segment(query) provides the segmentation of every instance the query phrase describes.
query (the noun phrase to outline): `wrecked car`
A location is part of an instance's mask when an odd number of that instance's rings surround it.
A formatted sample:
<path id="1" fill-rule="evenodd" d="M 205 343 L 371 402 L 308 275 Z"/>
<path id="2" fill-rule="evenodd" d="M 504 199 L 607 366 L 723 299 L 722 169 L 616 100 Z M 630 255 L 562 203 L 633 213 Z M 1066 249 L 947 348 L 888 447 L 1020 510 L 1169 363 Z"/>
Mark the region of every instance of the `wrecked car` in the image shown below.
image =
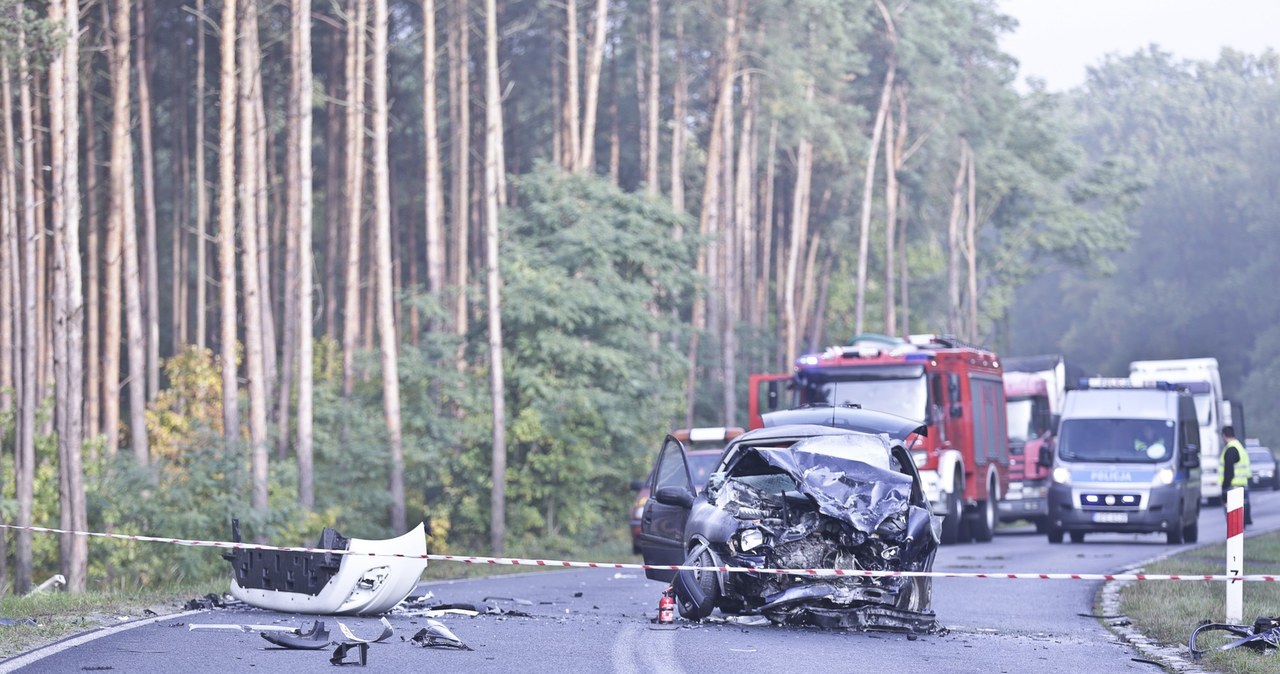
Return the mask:
<path id="1" fill-rule="evenodd" d="M 314 615 L 365 615 L 385 613 L 407 597 L 416 586 L 422 572 L 427 567 L 425 526 L 421 523 L 404 535 L 392 539 L 372 540 L 345 537 L 332 528 L 325 527 L 316 546 L 317 550 L 345 550 L 355 554 L 336 554 L 332 552 L 303 552 L 235 548 L 222 556 L 232 564 L 234 573 L 230 593 L 235 598 L 257 608 Z M 238 543 L 242 541 L 238 522 L 232 519 L 232 540 Z"/>
<path id="2" fill-rule="evenodd" d="M 689 472 L 685 446 L 675 437 L 667 436 L 651 477 L 652 497 L 643 513 L 639 543 L 646 564 L 773 569 L 831 569 L 930 572 L 939 543 L 940 519 L 931 513 L 906 441 L 927 431 L 917 421 L 854 407 L 816 406 L 764 415 L 765 427 L 742 435 L 727 446 L 704 490 L 698 494 Z M 884 576 L 832 576 L 649 569 L 649 579 L 672 582 L 681 616 L 698 621 L 718 609 L 728 614 L 761 615 L 779 624 L 809 624 L 832 628 L 880 629 L 924 633 L 938 630 L 931 603 L 932 581 L 926 577 Z"/>

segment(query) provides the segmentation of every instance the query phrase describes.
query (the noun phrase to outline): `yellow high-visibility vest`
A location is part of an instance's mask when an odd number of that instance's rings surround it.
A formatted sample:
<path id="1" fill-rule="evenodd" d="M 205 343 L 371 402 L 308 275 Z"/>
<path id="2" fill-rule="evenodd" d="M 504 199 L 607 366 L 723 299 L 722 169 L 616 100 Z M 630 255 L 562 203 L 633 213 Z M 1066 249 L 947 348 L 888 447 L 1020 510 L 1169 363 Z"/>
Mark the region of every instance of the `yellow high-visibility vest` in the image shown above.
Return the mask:
<path id="1" fill-rule="evenodd" d="M 1251 471 L 1248 453 L 1238 439 L 1230 439 L 1225 445 L 1219 460 L 1220 469 L 1218 477 L 1220 485 L 1223 483 L 1226 463 L 1226 455 L 1228 450 L 1233 447 L 1237 450 L 1239 460 L 1235 465 L 1231 487 L 1247 487 L 1251 475 Z"/>

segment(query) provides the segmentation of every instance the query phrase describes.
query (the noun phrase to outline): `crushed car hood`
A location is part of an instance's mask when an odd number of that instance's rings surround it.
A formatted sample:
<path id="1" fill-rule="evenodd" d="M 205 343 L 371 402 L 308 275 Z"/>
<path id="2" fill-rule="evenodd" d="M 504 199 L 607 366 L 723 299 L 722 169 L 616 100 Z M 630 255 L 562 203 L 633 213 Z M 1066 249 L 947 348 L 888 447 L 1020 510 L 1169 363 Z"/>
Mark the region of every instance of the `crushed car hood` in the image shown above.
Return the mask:
<path id="1" fill-rule="evenodd" d="M 797 482 L 797 489 L 814 500 L 822 514 L 842 522 L 847 522 L 860 531 L 871 533 L 887 518 L 903 510 L 909 503 L 912 485 L 910 476 L 872 465 L 837 453 L 839 443 L 846 437 L 836 436 L 819 443 L 803 441 L 790 448 L 755 447 L 747 449 L 767 463 L 790 474 Z"/>

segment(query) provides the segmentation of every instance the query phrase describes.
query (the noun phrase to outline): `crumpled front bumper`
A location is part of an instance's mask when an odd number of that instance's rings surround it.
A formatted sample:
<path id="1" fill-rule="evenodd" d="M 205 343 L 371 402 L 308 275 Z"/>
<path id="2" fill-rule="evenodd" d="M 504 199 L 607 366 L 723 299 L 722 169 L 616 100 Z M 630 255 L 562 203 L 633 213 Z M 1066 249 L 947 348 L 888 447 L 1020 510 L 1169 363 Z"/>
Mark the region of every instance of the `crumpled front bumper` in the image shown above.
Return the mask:
<path id="1" fill-rule="evenodd" d="M 237 549 L 223 555 L 232 563 L 234 574 L 230 589 L 232 596 L 254 607 L 285 612 L 324 615 L 365 615 L 386 613 L 412 592 L 428 562 L 421 556 L 426 554 L 425 526 L 420 523 L 413 530 L 396 538 L 379 540 L 346 539 L 335 533 L 336 543 L 331 549 L 344 549 L 357 554 L 339 555 L 322 552 L 307 553 L 249 549 Z M 237 529 L 232 536 L 239 542 Z M 380 555 L 405 555 L 395 557 Z"/>

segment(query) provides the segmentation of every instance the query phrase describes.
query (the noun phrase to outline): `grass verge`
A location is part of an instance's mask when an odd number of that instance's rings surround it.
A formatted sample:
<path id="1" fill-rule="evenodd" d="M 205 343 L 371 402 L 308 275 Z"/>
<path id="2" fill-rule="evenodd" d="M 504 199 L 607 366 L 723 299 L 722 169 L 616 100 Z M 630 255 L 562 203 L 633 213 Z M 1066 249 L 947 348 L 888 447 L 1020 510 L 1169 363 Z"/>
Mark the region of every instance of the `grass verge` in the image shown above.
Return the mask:
<path id="1" fill-rule="evenodd" d="M 187 601 L 212 593 L 226 593 L 230 576 L 201 582 L 129 591 L 92 591 L 74 595 L 58 591 L 26 596 L 6 596 L 0 599 L 0 617 L 19 620 L 16 624 L 0 626 L 0 660 L 74 635 L 148 616 L 147 610 L 162 615 L 182 612 Z M 422 575 L 424 582 L 526 572 L 561 570 L 557 567 L 475 564 L 436 561 L 430 563 Z M 508 556 L 604 562 L 639 562 L 638 557 L 632 554 L 629 540 L 601 544 L 573 555 L 524 550 L 508 550 Z"/>
<path id="2" fill-rule="evenodd" d="M 1176 582 L 1151 581 L 1131 583 L 1121 591 L 1121 609 L 1133 622 L 1134 628 L 1151 638 L 1170 646 L 1181 645 L 1181 653 L 1188 654 L 1189 635 L 1201 621 L 1223 622 L 1226 586 L 1221 582 L 1182 581 Z M 1193 549 L 1144 567 L 1143 572 L 1151 574 L 1223 574 L 1225 567 L 1225 546 L 1219 543 Z M 1207 653 L 1201 663 L 1206 670 L 1246 674 L 1274 673 L 1280 665 L 1280 653 L 1261 654 L 1245 647 L 1228 651 Z M 1244 573 L 1280 574 L 1280 533 L 1268 533 L 1246 538 Z M 1280 615 L 1280 583 L 1251 582 L 1244 585 L 1243 622 L 1251 624 L 1255 617 Z M 1213 648 L 1235 639 L 1225 632 L 1215 632 L 1198 639 L 1198 648 Z"/>

